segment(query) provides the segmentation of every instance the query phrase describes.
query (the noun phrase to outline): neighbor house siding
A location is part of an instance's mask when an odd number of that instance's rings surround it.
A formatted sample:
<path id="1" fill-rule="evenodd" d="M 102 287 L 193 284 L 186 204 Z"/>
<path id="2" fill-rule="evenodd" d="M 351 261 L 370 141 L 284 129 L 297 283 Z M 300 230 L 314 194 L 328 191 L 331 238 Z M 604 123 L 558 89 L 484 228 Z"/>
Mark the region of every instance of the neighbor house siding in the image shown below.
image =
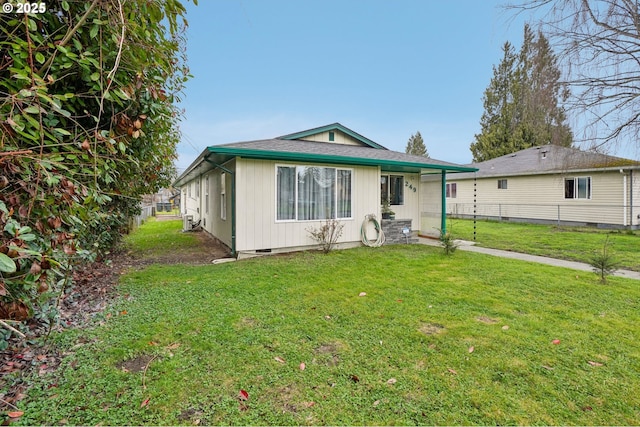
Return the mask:
<path id="1" fill-rule="evenodd" d="M 476 209 L 478 216 L 496 217 L 500 218 L 557 221 L 559 217 L 561 221 L 598 224 L 629 225 L 629 207 L 627 211 L 625 224 L 624 195 L 624 175 L 617 171 L 590 171 L 560 174 L 477 178 Z M 473 214 L 474 205 L 473 189 L 474 179 L 457 180 L 453 178 L 447 182 L 457 182 L 457 198 L 447 198 L 447 213 L 469 216 Z M 567 199 L 564 192 L 565 178 L 591 177 L 591 199 Z M 507 189 L 498 189 L 498 179 L 507 179 Z"/>
<path id="2" fill-rule="evenodd" d="M 300 163 L 277 162 L 264 160 L 239 159 L 237 165 L 237 194 L 242 196 L 237 198 L 237 251 L 249 251 L 285 248 L 302 248 L 317 244 L 310 236 L 307 229 L 321 225 L 325 221 L 276 221 L 276 165 L 300 165 Z M 320 166 L 343 168 L 352 170 L 352 219 L 339 219 L 344 226 L 342 235 L 339 242 L 360 242 L 360 227 L 365 215 L 369 213 L 375 213 L 379 216 L 380 205 L 379 172 L 378 167 L 353 167 L 341 165 L 322 165 Z"/>

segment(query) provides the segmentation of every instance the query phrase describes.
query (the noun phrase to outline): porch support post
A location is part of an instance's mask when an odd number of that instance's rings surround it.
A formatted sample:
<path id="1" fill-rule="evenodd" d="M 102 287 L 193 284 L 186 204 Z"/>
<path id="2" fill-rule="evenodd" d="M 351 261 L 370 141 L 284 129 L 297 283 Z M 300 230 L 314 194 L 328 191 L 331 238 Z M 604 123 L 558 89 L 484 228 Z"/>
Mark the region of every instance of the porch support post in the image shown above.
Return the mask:
<path id="1" fill-rule="evenodd" d="M 440 227 L 442 236 L 446 233 L 446 170 L 442 170 L 441 175 L 441 227 Z"/>

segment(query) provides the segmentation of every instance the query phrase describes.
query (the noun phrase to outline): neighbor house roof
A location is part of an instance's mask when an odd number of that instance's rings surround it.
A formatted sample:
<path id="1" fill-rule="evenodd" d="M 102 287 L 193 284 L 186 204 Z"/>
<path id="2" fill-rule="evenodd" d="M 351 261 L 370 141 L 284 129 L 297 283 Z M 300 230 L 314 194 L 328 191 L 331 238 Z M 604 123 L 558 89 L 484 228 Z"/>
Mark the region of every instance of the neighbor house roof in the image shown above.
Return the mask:
<path id="1" fill-rule="evenodd" d="M 416 156 L 389 150 L 361 136 L 339 124 L 333 124 L 323 127 L 284 136 L 278 138 L 234 143 L 208 147 L 176 181 L 174 185 L 178 187 L 190 180 L 195 176 L 221 165 L 236 157 L 279 161 L 362 166 L 378 166 L 385 172 L 425 173 L 445 171 L 452 172 L 473 172 L 475 168 L 442 161 L 422 156 Z M 308 141 L 301 139 L 295 139 L 326 131 L 328 127 L 334 127 L 341 126 L 339 130 L 351 132 L 350 136 L 362 141 L 361 137 L 370 142 L 362 146 L 340 144 L 324 142 Z M 375 144 L 379 147 L 374 147 L 370 143 Z"/>
<path id="2" fill-rule="evenodd" d="M 511 176 L 579 172 L 615 170 L 632 168 L 636 169 L 640 168 L 640 161 L 617 157 L 591 151 L 587 151 L 554 145 L 546 145 L 533 147 L 482 162 L 473 163 L 468 166 L 478 168 L 477 173 L 464 173 L 456 175 L 456 179 L 461 179 L 506 176 Z"/>

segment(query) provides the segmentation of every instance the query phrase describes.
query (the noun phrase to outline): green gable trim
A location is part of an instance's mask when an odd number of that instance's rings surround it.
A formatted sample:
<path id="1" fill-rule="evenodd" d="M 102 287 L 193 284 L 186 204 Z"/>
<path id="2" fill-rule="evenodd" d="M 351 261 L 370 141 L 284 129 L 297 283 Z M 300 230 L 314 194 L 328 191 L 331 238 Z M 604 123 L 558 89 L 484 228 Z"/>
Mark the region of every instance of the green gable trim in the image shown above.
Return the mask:
<path id="1" fill-rule="evenodd" d="M 372 148 L 382 149 L 386 150 L 385 147 L 353 131 L 345 127 L 339 123 L 332 124 L 316 128 L 282 136 L 277 138 L 280 139 L 290 140 L 303 139 L 309 136 L 325 132 L 338 130 Z"/>
<path id="2" fill-rule="evenodd" d="M 212 146 L 208 148 L 209 152 L 224 156 L 268 160 L 291 161 L 296 161 L 316 163 L 354 165 L 355 166 L 379 166 L 384 171 L 414 173 L 419 173 L 424 169 L 455 172 L 473 172 L 477 170 L 476 168 L 452 165 L 444 165 L 399 161 L 395 160 L 331 155 L 324 154 L 302 153 L 240 148 Z"/>

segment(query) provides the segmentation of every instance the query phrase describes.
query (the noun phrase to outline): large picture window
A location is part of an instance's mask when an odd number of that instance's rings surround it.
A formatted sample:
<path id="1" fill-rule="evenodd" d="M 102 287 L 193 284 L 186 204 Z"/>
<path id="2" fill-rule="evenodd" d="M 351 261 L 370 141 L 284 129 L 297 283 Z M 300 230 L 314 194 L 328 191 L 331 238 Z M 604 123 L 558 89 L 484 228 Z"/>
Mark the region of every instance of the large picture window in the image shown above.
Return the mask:
<path id="1" fill-rule="evenodd" d="M 304 166 L 278 166 L 276 181 L 276 205 L 277 220 L 295 220 L 304 221 L 337 218 L 352 218 L 352 171 L 347 169 L 341 169 L 326 167 Z"/>
<path id="2" fill-rule="evenodd" d="M 577 177 L 575 178 L 565 178 L 565 199 L 591 199 L 591 177 Z"/>

